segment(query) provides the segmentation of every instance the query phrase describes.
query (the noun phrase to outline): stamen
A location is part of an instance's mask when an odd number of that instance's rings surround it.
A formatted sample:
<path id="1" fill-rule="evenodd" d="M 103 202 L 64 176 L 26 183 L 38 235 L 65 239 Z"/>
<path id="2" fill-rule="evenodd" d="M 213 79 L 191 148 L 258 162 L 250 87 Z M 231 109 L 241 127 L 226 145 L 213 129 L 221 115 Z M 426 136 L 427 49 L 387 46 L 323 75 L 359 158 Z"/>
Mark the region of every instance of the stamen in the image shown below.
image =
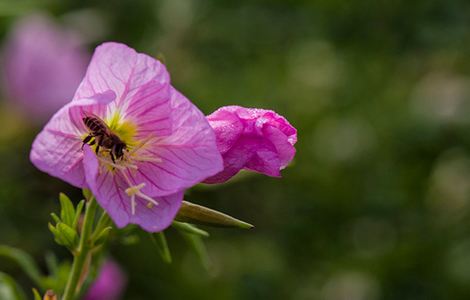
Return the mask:
<path id="1" fill-rule="evenodd" d="M 140 155 L 135 157 L 135 159 L 139 161 L 150 162 L 161 163 L 162 161 L 163 160 L 157 157 L 152 157 L 143 155 Z"/>
<path id="2" fill-rule="evenodd" d="M 132 215 L 135 215 L 137 202 L 135 197 L 139 197 L 147 202 L 146 207 L 150 209 L 160 204 L 154 199 L 142 192 L 141 189 L 145 187 L 145 183 L 135 184 L 132 182 L 128 176 L 129 169 L 138 170 L 138 166 L 133 163 L 144 162 L 162 163 L 162 159 L 156 157 L 145 155 L 140 155 L 135 153 L 157 138 L 153 135 L 150 135 L 139 142 L 140 143 L 127 152 L 123 159 L 113 163 L 110 158 L 105 156 L 105 155 L 110 153 L 106 151 L 100 151 L 99 155 L 97 155 L 98 160 L 102 163 L 102 166 L 108 166 L 119 171 L 119 172 L 123 177 L 129 187 L 124 192 L 130 197 L 131 205 L 131 211 Z"/>
<path id="3" fill-rule="evenodd" d="M 156 201 L 150 197 L 139 191 L 136 195 L 148 201 L 150 203 L 148 204 L 152 204 L 156 206 L 158 206 L 159 205 L 157 201 Z"/>
<path id="4" fill-rule="evenodd" d="M 132 215 L 135 215 L 135 208 L 136 206 L 135 195 L 131 195 L 130 198 L 131 196 L 131 211 Z"/>
<path id="5" fill-rule="evenodd" d="M 138 185 L 132 185 L 128 188 L 125 191 L 128 196 L 131 197 L 131 211 L 133 216 L 135 213 L 135 204 L 136 206 L 135 196 L 137 196 L 149 202 L 145 205 L 149 208 L 153 208 L 153 206 L 156 206 L 160 204 L 155 200 L 148 196 L 142 192 L 141 191 L 142 188 L 145 187 L 145 183 L 142 183 Z M 124 177 L 127 181 L 129 180 L 126 175 Z"/>
<path id="6" fill-rule="evenodd" d="M 127 168 L 131 168 L 137 170 L 138 168 L 136 165 L 129 163 L 125 161 L 121 161 L 121 163 L 119 164 L 114 163 L 111 161 L 102 157 L 98 156 L 97 156 L 99 161 L 100 161 L 105 164 L 112 166 L 114 168 L 121 170 L 126 170 Z"/>

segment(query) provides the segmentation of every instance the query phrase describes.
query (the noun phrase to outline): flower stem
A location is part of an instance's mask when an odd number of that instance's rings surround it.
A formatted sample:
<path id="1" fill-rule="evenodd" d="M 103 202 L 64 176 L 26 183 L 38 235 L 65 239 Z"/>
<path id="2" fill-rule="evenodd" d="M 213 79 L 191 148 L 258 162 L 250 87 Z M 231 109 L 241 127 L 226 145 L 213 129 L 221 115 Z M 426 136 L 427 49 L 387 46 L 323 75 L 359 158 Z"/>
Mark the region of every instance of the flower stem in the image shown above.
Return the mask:
<path id="1" fill-rule="evenodd" d="M 66 286 L 62 300 L 74 300 L 77 293 L 79 282 L 84 270 L 91 249 L 93 248 L 92 241 L 90 238 L 92 232 L 96 209 L 97 209 L 97 203 L 94 197 L 90 197 L 86 206 L 86 210 L 84 218 L 83 223 L 80 240 L 78 248 L 74 254 L 74 258 L 72 266 Z"/>

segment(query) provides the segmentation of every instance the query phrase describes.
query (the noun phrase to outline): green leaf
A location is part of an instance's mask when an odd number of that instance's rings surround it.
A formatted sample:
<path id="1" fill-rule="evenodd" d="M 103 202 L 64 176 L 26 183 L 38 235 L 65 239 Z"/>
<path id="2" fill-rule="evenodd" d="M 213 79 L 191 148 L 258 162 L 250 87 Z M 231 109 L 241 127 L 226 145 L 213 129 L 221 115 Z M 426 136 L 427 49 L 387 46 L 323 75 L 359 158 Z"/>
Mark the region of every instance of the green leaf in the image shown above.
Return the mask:
<path id="1" fill-rule="evenodd" d="M 63 222 L 69 226 L 73 227 L 73 224 L 75 216 L 75 211 L 74 206 L 72 202 L 68 196 L 63 193 L 59 193 L 59 198 L 61 205 L 61 218 L 62 222 Z"/>
<path id="2" fill-rule="evenodd" d="M 187 233 L 194 234 L 206 237 L 209 237 L 209 233 L 205 231 L 200 229 L 195 226 L 188 223 L 183 222 L 173 221 L 172 226 L 178 230 L 183 231 Z"/>
<path id="3" fill-rule="evenodd" d="M 8 258 L 16 262 L 22 269 L 34 282 L 38 287 L 44 288 L 42 282 L 42 276 L 36 264 L 30 255 L 23 251 L 23 250 L 7 246 L 0 245 L 0 255 Z"/>
<path id="4" fill-rule="evenodd" d="M 51 276 L 55 276 L 57 274 L 58 268 L 58 260 L 54 253 L 49 251 L 48 251 L 45 256 L 45 260 L 48 271 Z"/>
<path id="5" fill-rule="evenodd" d="M 75 250 L 78 245 L 79 241 L 79 237 L 76 231 L 66 224 L 64 223 L 58 223 L 56 226 L 57 233 L 56 238 L 58 243 L 69 248 L 71 250 Z"/>
<path id="6" fill-rule="evenodd" d="M 34 296 L 34 300 L 42 300 L 41 297 L 41 296 L 38 291 L 37 289 L 33 288 L 32 291 Z"/>
<path id="7" fill-rule="evenodd" d="M 55 213 L 51 213 L 52 220 L 53 219 L 56 223 L 56 224 L 61 222 L 60 216 L 59 218 Z"/>
<path id="8" fill-rule="evenodd" d="M 5 300 L 25 300 L 26 298 L 24 293 L 14 279 L 8 275 L 4 273 L 0 272 L 0 299 Z"/>
<path id="9" fill-rule="evenodd" d="M 182 205 L 176 217 L 177 222 L 178 221 L 196 224 L 218 227 L 234 227 L 238 228 L 249 229 L 254 228 L 254 226 L 250 224 L 240 220 L 218 211 L 199 205 L 189 202 L 183 201 Z"/>
<path id="10" fill-rule="evenodd" d="M 181 231 L 180 232 L 184 238 L 188 243 L 192 249 L 193 249 L 200 261 L 202 265 L 207 271 L 210 270 L 211 264 L 207 249 L 201 236 Z"/>
<path id="11" fill-rule="evenodd" d="M 150 234 L 150 236 L 160 255 L 162 259 L 165 263 L 171 263 L 172 261 L 171 255 L 167 242 L 166 238 L 163 232 L 157 232 L 159 233 Z"/>
<path id="12" fill-rule="evenodd" d="M 112 227 L 110 226 L 105 228 L 97 235 L 97 236 L 94 242 L 95 245 L 98 246 L 103 244 L 107 239 L 112 229 Z"/>
<path id="13" fill-rule="evenodd" d="M 75 214 L 74 219 L 72 224 L 72 228 L 74 229 L 78 229 L 77 226 L 83 209 L 85 202 L 85 200 L 81 200 L 77 205 Z"/>

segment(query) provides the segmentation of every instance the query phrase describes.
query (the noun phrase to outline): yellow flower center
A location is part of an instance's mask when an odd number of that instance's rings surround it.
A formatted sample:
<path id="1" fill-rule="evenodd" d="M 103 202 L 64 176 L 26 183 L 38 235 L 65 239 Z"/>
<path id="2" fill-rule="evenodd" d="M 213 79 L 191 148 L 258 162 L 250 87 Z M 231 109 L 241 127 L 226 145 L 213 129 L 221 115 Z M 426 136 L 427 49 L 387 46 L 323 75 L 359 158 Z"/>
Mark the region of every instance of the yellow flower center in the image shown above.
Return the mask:
<path id="1" fill-rule="evenodd" d="M 135 146 L 136 142 L 134 138 L 137 129 L 136 125 L 131 122 L 127 120 L 123 120 L 122 116 L 121 116 L 119 111 L 116 112 L 105 120 L 105 122 L 112 131 L 114 133 L 129 147 Z"/>

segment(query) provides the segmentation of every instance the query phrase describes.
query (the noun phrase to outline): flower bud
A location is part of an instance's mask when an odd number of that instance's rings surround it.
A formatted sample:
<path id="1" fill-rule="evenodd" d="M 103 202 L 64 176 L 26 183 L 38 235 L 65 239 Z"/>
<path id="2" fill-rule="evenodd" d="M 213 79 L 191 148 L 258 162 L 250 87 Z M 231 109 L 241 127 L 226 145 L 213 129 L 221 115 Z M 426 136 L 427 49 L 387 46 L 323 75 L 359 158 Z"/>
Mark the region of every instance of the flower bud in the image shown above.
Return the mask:
<path id="1" fill-rule="evenodd" d="M 56 294 L 55 294 L 53 290 L 47 290 L 45 294 L 44 295 L 43 300 L 56 300 L 58 299 Z"/>
<path id="2" fill-rule="evenodd" d="M 215 210 L 199 205 L 187 201 L 183 201 L 182 205 L 176 217 L 177 222 L 178 221 L 196 224 L 218 227 L 236 227 L 246 229 L 250 229 L 254 227 L 254 226 L 250 224 L 225 214 Z"/>

